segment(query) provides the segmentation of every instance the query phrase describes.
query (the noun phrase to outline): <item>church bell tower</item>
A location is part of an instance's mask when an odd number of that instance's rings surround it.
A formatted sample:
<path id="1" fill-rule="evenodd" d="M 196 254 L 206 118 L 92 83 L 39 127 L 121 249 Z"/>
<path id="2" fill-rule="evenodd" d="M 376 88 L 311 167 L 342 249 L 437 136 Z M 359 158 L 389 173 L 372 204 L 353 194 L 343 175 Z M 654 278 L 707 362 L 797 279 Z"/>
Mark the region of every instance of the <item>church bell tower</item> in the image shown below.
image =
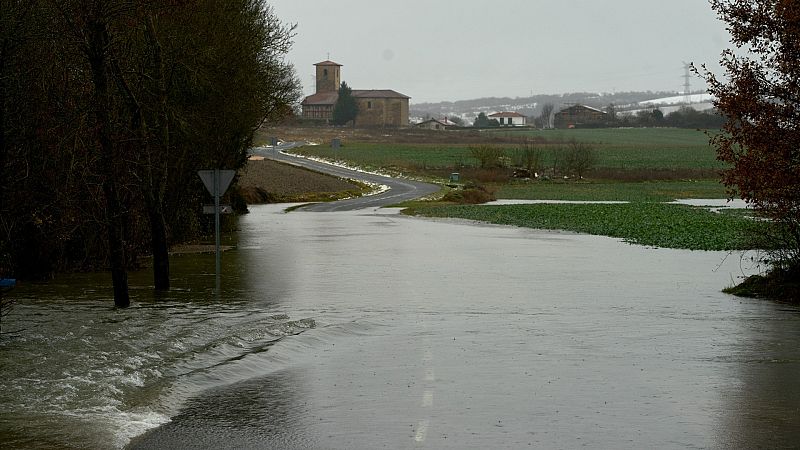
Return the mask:
<path id="1" fill-rule="evenodd" d="M 340 69 L 343 65 L 328 60 L 315 64 L 316 70 L 316 93 L 333 92 L 337 92 L 341 83 Z"/>

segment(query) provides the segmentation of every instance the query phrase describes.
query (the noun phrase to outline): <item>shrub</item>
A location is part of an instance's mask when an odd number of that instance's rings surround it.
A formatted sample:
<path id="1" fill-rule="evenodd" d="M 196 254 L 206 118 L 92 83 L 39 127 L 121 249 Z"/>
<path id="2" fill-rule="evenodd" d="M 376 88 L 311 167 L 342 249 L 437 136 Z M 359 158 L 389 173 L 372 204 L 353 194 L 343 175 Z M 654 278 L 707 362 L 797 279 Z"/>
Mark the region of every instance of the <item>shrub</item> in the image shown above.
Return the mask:
<path id="1" fill-rule="evenodd" d="M 496 199 L 494 192 L 482 186 L 471 183 L 466 185 L 464 189 L 451 191 L 444 195 L 442 199 L 444 201 L 462 204 L 478 204 L 492 201 Z"/>
<path id="2" fill-rule="evenodd" d="M 542 161 L 541 150 L 535 146 L 533 142 L 529 141 L 516 149 L 514 153 L 514 166 L 526 169 L 531 176 L 540 171 L 541 161 Z"/>
<path id="3" fill-rule="evenodd" d="M 574 176 L 581 180 L 596 160 L 596 151 L 592 146 L 586 143 L 573 140 L 568 144 L 564 157 L 564 172 L 568 175 Z"/>
<path id="4" fill-rule="evenodd" d="M 470 155 L 478 161 L 480 169 L 481 168 L 502 167 L 501 159 L 506 157 L 505 152 L 503 149 L 486 145 L 481 145 L 479 146 L 470 147 Z"/>

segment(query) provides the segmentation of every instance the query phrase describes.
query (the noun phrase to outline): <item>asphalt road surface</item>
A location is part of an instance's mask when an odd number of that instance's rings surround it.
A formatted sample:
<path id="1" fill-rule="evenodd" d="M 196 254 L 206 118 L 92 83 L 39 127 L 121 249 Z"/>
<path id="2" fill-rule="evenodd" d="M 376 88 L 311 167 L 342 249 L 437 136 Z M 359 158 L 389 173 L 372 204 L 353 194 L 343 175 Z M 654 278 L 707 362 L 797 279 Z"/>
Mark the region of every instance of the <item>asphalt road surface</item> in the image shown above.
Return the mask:
<path id="1" fill-rule="evenodd" d="M 283 153 L 286 150 L 304 145 L 302 142 L 290 142 L 281 144 L 275 147 L 263 147 L 252 149 L 252 154 L 310 169 L 319 172 L 343 178 L 346 178 L 389 187 L 385 191 L 372 195 L 326 203 L 315 203 L 304 206 L 298 210 L 321 212 L 347 211 L 386 206 L 422 197 L 436 192 L 441 188 L 432 184 L 409 180 L 405 180 L 353 170 L 301 157 Z"/>

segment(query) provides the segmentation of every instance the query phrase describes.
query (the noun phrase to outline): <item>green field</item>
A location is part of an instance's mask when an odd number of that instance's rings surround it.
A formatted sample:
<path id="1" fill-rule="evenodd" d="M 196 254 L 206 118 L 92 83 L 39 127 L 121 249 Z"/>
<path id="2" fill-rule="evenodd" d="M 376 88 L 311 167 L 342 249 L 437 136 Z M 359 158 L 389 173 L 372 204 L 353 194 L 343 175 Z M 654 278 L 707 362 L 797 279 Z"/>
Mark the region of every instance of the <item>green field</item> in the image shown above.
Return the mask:
<path id="1" fill-rule="evenodd" d="M 401 170 L 429 168 L 450 168 L 465 165 L 474 165 L 475 161 L 471 160 L 469 147 L 461 145 L 406 144 L 349 142 L 337 150 L 333 150 L 328 146 L 310 146 L 299 149 L 297 153 L 309 156 L 314 156 L 345 161 L 353 165 L 367 169 L 388 169 Z"/>
<path id="2" fill-rule="evenodd" d="M 551 165 L 557 153 L 572 139 L 589 143 L 596 149 L 597 159 L 593 167 L 597 169 L 638 170 L 644 169 L 675 170 L 698 169 L 712 170 L 722 168 L 721 163 L 717 161 L 714 149 L 708 144 L 708 138 L 703 132 L 685 129 L 651 129 L 544 130 L 536 130 L 510 133 L 498 131 L 486 132 L 487 142 L 491 145 L 503 148 L 511 161 L 525 137 L 536 140 L 543 166 Z M 403 171 L 426 169 L 455 169 L 477 165 L 477 161 L 470 154 L 470 144 L 413 144 L 344 142 L 344 146 L 335 151 L 328 146 L 309 146 L 298 151 L 303 154 L 346 161 L 354 165 L 371 169 L 391 169 Z M 494 133 L 516 138 L 521 143 L 491 144 Z M 459 132 L 452 132 L 455 142 Z"/>
<path id="3" fill-rule="evenodd" d="M 409 213 L 438 217 L 457 217 L 494 223 L 544 229 L 556 229 L 616 237 L 641 245 L 699 250 L 738 250 L 752 248 L 755 244 L 747 240 L 754 228 L 767 226 L 740 214 L 717 214 L 701 208 L 659 203 L 688 198 L 727 198 L 726 189 L 719 181 L 720 164 L 706 134 L 695 129 L 607 129 L 496 131 L 486 131 L 477 138 L 485 138 L 485 144 L 458 142 L 459 132 L 452 133 L 454 144 L 440 138 L 436 143 L 401 143 L 345 142 L 343 147 L 335 151 L 326 146 L 306 147 L 300 150 L 304 154 L 345 161 L 355 166 L 442 180 L 451 172 L 461 172 L 463 182 L 483 185 L 500 199 L 595 201 L 625 201 L 629 204 L 549 204 L 502 206 L 460 206 L 439 202 L 408 202 Z M 536 143 L 543 173 L 552 175 L 552 164 L 571 140 L 589 143 L 596 150 L 596 159 L 586 180 L 564 180 L 558 173 L 550 179 L 524 180 L 510 178 L 511 168 L 493 170 L 506 173 L 504 177 L 489 178 L 486 172 L 476 168 L 478 161 L 471 156 L 471 145 L 488 145 L 504 148 L 508 164 L 513 166 L 520 147 L 526 141 Z"/>
<path id="4" fill-rule="evenodd" d="M 488 132 L 502 134 L 508 136 L 522 136 L 538 138 L 553 142 L 565 142 L 574 139 L 580 142 L 585 142 L 609 145 L 646 147 L 655 144 L 668 144 L 691 147 L 700 146 L 708 146 L 708 138 L 704 132 L 691 129 L 667 128 L 599 128 L 597 129 L 559 129 L 520 131 L 511 132 L 505 131 L 494 131 Z"/>
<path id="5" fill-rule="evenodd" d="M 639 201 L 668 201 L 681 198 L 727 198 L 726 190 L 718 181 L 718 172 L 722 167 L 704 132 L 687 129 L 653 128 L 626 129 L 583 129 L 563 130 L 483 131 L 487 144 L 505 149 L 507 163 L 511 165 L 520 160 L 520 147 L 525 140 L 534 141 L 538 151 L 541 171 L 551 175 L 554 161 L 570 140 L 590 143 L 596 149 L 596 160 L 586 179 L 580 182 L 562 181 L 509 182 L 470 178 L 479 163 L 471 154 L 472 144 L 454 143 L 408 143 L 344 142 L 341 148 L 334 150 L 327 146 L 308 146 L 296 151 L 306 155 L 338 160 L 370 170 L 378 170 L 430 179 L 443 183 L 450 172 L 462 173 L 464 181 L 475 181 L 492 189 L 498 198 L 521 199 L 606 200 Z M 446 132 L 445 138 L 454 141 L 463 140 L 464 132 Z"/>
<path id="6" fill-rule="evenodd" d="M 665 202 L 679 199 L 697 198 L 710 199 L 723 199 L 728 197 L 725 188 L 718 180 L 679 180 L 672 181 L 617 182 L 609 181 L 567 182 L 516 182 L 497 186 L 496 197 L 503 199 L 544 200 L 593 201 Z"/>

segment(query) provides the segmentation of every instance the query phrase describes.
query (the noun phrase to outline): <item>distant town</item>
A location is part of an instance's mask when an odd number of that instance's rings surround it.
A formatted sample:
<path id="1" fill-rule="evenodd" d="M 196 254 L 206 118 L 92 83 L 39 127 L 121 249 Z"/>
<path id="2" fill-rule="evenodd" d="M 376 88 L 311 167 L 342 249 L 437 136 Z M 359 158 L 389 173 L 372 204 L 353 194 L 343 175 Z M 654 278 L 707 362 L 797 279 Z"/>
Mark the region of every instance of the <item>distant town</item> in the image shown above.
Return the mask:
<path id="1" fill-rule="evenodd" d="M 712 96 L 701 91 L 691 91 L 688 82 L 684 93 L 666 92 L 574 93 L 554 95 L 536 95 L 520 98 L 484 98 L 451 102 L 411 104 L 412 97 L 391 89 L 352 89 L 348 95 L 353 96 L 357 111 L 350 124 L 357 127 L 370 128 L 404 127 L 408 126 L 434 130 L 444 130 L 465 127 L 489 128 L 494 127 L 519 128 L 591 128 L 615 126 L 660 126 L 691 127 L 718 126 L 722 119 L 713 111 Z M 301 104 L 301 117 L 304 122 L 315 124 L 327 124 L 333 121 L 340 88 L 343 84 L 342 65 L 329 59 L 315 64 L 315 93 L 306 97 Z"/>

